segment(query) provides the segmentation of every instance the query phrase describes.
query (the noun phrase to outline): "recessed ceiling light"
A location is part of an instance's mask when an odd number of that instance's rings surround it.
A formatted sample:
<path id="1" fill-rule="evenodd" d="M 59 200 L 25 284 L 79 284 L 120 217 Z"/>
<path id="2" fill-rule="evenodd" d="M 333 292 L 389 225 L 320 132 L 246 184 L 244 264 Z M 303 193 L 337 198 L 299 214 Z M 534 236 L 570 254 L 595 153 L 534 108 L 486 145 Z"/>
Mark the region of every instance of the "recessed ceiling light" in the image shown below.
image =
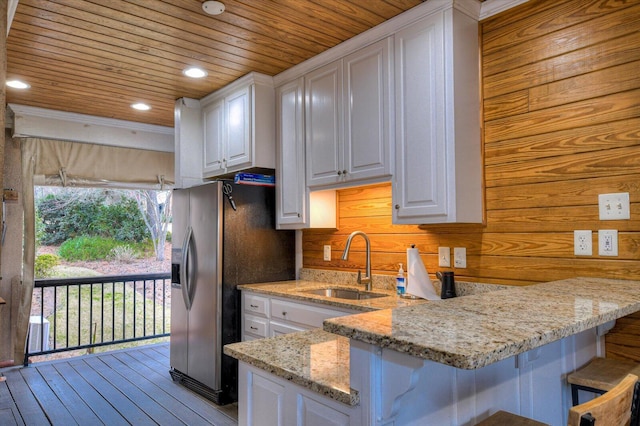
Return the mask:
<path id="1" fill-rule="evenodd" d="M 183 69 L 183 74 L 191 78 L 202 78 L 208 75 L 208 73 L 204 70 L 200 68 L 196 67 L 191 67 L 184 70 Z"/>
<path id="2" fill-rule="evenodd" d="M 30 85 L 26 83 L 19 80 L 10 80 L 6 82 L 6 85 L 12 88 L 19 89 L 27 89 L 31 87 Z"/>
<path id="3" fill-rule="evenodd" d="M 151 108 L 150 106 L 144 103 L 134 103 L 136 104 L 132 104 L 131 107 L 137 110 L 144 111 L 150 110 Z"/>
<path id="4" fill-rule="evenodd" d="M 213 15 L 218 15 L 224 12 L 225 8 L 224 4 L 218 1 L 205 1 L 202 5 L 203 10 L 208 14 Z"/>

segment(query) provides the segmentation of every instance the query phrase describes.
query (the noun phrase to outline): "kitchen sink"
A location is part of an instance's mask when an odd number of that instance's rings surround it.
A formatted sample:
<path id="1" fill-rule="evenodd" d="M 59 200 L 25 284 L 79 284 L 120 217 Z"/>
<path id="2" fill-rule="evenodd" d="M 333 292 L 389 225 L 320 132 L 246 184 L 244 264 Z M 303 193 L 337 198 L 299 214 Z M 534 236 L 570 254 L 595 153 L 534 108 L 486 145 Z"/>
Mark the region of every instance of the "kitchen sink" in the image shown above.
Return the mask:
<path id="1" fill-rule="evenodd" d="M 375 293 L 371 292 L 354 290 L 349 289 L 335 288 L 326 288 L 322 289 L 305 290 L 301 292 L 311 294 L 333 298 L 355 300 L 362 300 L 378 298 L 388 296 L 385 294 Z"/>

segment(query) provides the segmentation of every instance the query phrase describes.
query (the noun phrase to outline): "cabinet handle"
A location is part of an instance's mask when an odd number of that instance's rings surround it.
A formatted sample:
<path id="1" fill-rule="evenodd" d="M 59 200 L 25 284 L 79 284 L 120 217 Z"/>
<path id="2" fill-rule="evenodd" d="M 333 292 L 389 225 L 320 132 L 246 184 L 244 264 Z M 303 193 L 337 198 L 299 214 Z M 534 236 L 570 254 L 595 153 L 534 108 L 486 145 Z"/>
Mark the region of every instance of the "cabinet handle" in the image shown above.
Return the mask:
<path id="1" fill-rule="evenodd" d="M 343 175 L 347 175 L 347 170 L 343 170 L 342 174 L 343 172 Z"/>
<path id="2" fill-rule="evenodd" d="M 250 326 L 250 329 L 254 330 L 258 330 L 258 328 L 256 327 Z"/>
<path id="3" fill-rule="evenodd" d="M 250 307 L 253 308 L 258 308 L 258 305 L 255 305 L 251 304 Z"/>
<path id="4" fill-rule="evenodd" d="M 396 204 L 395 207 L 396 210 L 399 210 L 400 208 L 399 204 Z"/>
<path id="5" fill-rule="evenodd" d="M 297 217 L 300 218 L 301 216 L 301 214 L 299 213 L 297 213 Z"/>
<path id="6" fill-rule="evenodd" d="M 342 171 L 337 171 L 338 176 L 342 175 Z"/>
<path id="7" fill-rule="evenodd" d="M 285 312 L 284 310 L 282 313 L 283 316 L 286 316 L 287 314 L 286 310 Z"/>

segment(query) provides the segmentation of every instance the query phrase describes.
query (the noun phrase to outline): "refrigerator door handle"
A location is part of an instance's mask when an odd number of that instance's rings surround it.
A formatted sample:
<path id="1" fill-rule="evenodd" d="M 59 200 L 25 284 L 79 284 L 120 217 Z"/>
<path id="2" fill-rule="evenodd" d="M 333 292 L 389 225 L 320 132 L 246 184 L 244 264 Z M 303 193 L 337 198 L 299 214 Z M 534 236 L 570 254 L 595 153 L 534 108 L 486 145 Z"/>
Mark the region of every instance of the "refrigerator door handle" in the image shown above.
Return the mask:
<path id="1" fill-rule="evenodd" d="M 185 238 L 183 242 L 180 275 L 181 286 L 183 298 L 187 311 L 191 310 L 191 304 L 192 300 L 190 296 L 191 278 L 191 271 L 189 271 L 189 267 L 191 243 L 193 231 L 189 225 Z"/>

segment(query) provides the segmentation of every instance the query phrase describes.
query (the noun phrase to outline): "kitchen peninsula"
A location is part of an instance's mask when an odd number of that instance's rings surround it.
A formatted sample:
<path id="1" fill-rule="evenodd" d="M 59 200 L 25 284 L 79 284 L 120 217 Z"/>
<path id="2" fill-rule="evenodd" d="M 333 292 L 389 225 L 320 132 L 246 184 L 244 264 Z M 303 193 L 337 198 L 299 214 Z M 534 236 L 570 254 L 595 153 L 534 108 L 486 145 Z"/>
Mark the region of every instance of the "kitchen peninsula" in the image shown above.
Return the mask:
<path id="1" fill-rule="evenodd" d="M 282 390 L 281 398 L 273 400 L 280 407 L 278 419 L 282 424 L 294 423 L 302 415 L 313 425 L 310 419 L 337 424 L 415 425 L 436 424 L 472 424 L 501 409 L 514 412 L 555 425 L 565 424 L 570 397 L 564 376 L 603 351 L 601 337 L 616 319 L 640 310 L 640 282 L 591 278 L 576 278 L 390 309 L 386 309 L 325 320 L 324 331 L 308 331 L 260 341 L 238 343 L 225 347 L 225 353 L 240 359 L 240 421 L 252 424 L 248 398 L 253 405 L 261 397 L 260 390 Z M 341 378 L 341 388 L 331 392 L 331 378 Z M 290 385 L 297 387 L 288 405 L 286 387 Z M 348 356 L 348 366 L 337 361 Z M 279 355 L 296 353 L 293 359 Z M 320 399 L 309 398 L 314 392 Z"/>

